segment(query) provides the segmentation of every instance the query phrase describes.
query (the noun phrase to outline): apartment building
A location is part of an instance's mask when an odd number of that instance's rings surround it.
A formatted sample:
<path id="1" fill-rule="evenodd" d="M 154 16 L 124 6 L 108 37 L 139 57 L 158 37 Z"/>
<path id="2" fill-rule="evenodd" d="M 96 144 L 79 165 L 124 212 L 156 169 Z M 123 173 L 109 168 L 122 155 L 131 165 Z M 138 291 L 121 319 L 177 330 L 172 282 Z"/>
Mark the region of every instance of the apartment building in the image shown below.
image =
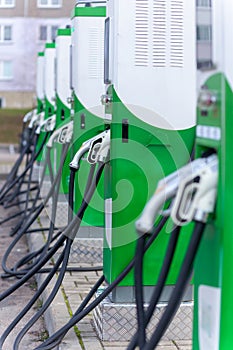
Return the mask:
<path id="1" fill-rule="evenodd" d="M 198 68 L 209 68 L 213 64 L 212 59 L 212 11 L 211 0 L 196 0 L 197 12 L 197 62 Z"/>
<path id="2" fill-rule="evenodd" d="M 63 27 L 70 23 L 70 14 L 77 1 L 75 0 L 0 0 L 0 108 L 31 108 L 35 103 L 36 61 L 38 52 L 44 50 L 45 42 L 51 41 L 55 38 L 58 27 Z"/>

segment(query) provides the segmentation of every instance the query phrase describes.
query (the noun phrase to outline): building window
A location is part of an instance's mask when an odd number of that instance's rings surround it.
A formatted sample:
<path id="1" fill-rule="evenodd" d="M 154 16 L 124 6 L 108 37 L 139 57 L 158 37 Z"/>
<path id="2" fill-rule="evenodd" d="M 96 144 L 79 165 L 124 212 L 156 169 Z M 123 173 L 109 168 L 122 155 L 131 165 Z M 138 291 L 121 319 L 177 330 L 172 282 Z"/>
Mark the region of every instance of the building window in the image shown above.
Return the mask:
<path id="1" fill-rule="evenodd" d="M 197 0 L 197 7 L 211 7 L 211 0 Z"/>
<path id="2" fill-rule="evenodd" d="M 47 35 L 48 37 L 47 32 L 47 26 L 41 25 L 39 29 L 39 40 L 42 41 L 46 41 L 47 39 Z"/>
<path id="3" fill-rule="evenodd" d="M 211 42 L 212 40 L 212 26 L 210 25 L 198 25 L 197 28 L 197 41 L 207 42 Z"/>
<path id="4" fill-rule="evenodd" d="M 40 7 L 52 7 L 50 8 L 57 7 L 61 7 L 62 5 L 62 0 L 37 0 L 37 6 Z"/>
<path id="5" fill-rule="evenodd" d="M 12 61 L 0 61 L 0 79 L 5 80 L 9 80 L 13 78 L 13 68 Z"/>
<path id="6" fill-rule="evenodd" d="M 58 26 L 51 26 L 51 39 L 53 42 L 56 38 L 57 34 Z"/>
<path id="7" fill-rule="evenodd" d="M 54 41 L 56 38 L 58 26 L 56 25 L 41 25 L 39 29 L 39 40 L 42 41 Z"/>
<path id="8" fill-rule="evenodd" d="M 8 25 L 0 25 L 0 42 L 8 42 L 12 40 L 12 26 Z"/>
<path id="9" fill-rule="evenodd" d="M 0 7 L 14 7 L 15 5 L 15 0 L 0 0 Z"/>

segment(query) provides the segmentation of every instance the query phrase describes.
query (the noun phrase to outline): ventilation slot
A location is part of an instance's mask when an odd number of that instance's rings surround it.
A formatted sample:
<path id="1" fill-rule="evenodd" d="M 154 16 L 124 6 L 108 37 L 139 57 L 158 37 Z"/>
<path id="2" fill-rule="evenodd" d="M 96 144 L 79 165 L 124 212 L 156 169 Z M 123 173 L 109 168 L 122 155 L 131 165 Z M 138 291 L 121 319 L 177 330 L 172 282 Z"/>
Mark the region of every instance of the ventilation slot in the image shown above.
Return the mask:
<path id="1" fill-rule="evenodd" d="M 153 12 L 153 67 L 165 67 L 166 65 L 166 10 L 166 1 L 164 0 L 156 0 L 154 1 Z"/>
<path id="2" fill-rule="evenodd" d="M 89 31 L 88 35 L 89 43 L 89 47 L 88 64 L 89 78 L 97 79 L 100 76 L 101 72 L 99 72 L 98 65 L 98 60 L 99 62 L 98 55 L 99 42 L 98 39 L 98 28 L 90 28 Z"/>
<path id="3" fill-rule="evenodd" d="M 136 0 L 135 17 L 135 64 L 136 66 L 140 66 L 147 67 L 149 62 L 149 7 L 149 0 Z"/>
<path id="4" fill-rule="evenodd" d="M 184 7 L 183 0 L 171 0 L 171 17 L 170 40 L 170 65 L 171 67 L 175 67 L 182 68 L 184 64 L 184 48 L 183 50 L 184 42 Z"/>
<path id="5" fill-rule="evenodd" d="M 98 78 L 102 81 L 104 74 L 104 27 L 103 29 L 99 29 L 99 40 L 98 57 Z"/>

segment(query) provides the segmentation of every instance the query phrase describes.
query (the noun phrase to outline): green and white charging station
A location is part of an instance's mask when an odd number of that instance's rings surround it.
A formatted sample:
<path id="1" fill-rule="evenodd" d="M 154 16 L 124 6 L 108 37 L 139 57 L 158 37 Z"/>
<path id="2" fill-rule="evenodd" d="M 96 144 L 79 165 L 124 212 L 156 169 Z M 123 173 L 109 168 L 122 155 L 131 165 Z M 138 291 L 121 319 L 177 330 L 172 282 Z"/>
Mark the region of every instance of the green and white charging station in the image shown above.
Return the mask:
<path id="1" fill-rule="evenodd" d="M 45 43 L 44 56 L 43 60 L 44 62 L 43 68 L 41 67 L 37 74 L 43 74 L 43 78 L 41 78 L 41 87 L 43 83 L 44 107 L 44 120 L 45 120 L 54 115 L 55 111 L 55 54 L 56 52 L 55 47 L 55 43 Z M 44 133 L 41 132 L 38 139 L 37 146 L 38 150 L 44 138 Z M 40 163 L 43 162 L 43 153 L 37 158 Z"/>
<path id="2" fill-rule="evenodd" d="M 105 217 L 104 275 L 108 283 L 112 282 L 134 257 L 136 236 L 135 221 L 154 190 L 154 184 L 166 175 L 187 163 L 194 144 L 196 91 L 195 86 L 196 69 L 195 54 L 195 5 L 193 1 L 176 0 L 164 1 L 145 1 L 107 0 L 107 19 L 105 25 L 105 72 L 106 94 L 101 98 L 106 106 L 106 125 L 111 126 L 111 146 L 110 163 L 105 170 Z M 151 288 L 158 277 L 171 228 L 167 227 L 145 256 L 144 263 L 145 300 L 149 299 Z M 174 284 L 189 236 L 189 228 L 180 239 L 172 270 L 168 277 L 166 290 L 161 300 L 166 301 Z M 117 302 L 131 302 L 135 300 L 133 271 L 121 283 L 112 294 L 112 301 Z M 186 297 L 190 301 L 191 287 Z"/>
<path id="3" fill-rule="evenodd" d="M 197 113 L 197 136 L 196 140 L 197 148 L 196 156 L 199 157 L 204 153 L 214 149 L 219 158 L 219 178 L 216 211 L 206 228 L 195 263 L 194 276 L 195 294 L 194 331 L 193 350 L 223 350 L 232 349 L 233 339 L 232 331 L 233 285 L 231 278 L 231 271 L 233 252 L 232 227 L 232 204 L 233 192 L 232 169 L 233 160 L 232 143 L 233 85 L 233 70 L 232 66 L 233 58 L 232 24 L 233 14 L 233 2 L 226 0 L 213 0 L 212 5 L 212 46 L 209 52 L 209 58 L 203 65 L 200 60 L 198 66 L 199 95 Z"/>
<path id="4" fill-rule="evenodd" d="M 36 69 L 36 99 L 37 103 L 36 110 L 37 115 L 42 114 L 44 115 L 45 105 L 44 81 L 44 60 L 45 62 L 44 56 L 44 52 L 38 52 L 37 54 Z M 42 155 L 39 155 L 37 159 L 38 164 L 37 162 L 34 166 L 33 172 L 33 176 L 37 181 L 39 178 L 40 166 L 39 164 L 42 158 Z M 40 146 L 42 141 L 42 137 L 40 135 L 38 139 L 37 150 Z"/>
<path id="5" fill-rule="evenodd" d="M 45 120 L 55 114 L 55 62 L 56 52 L 55 43 L 47 43 L 45 44 L 44 57 L 45 62 L 44 73 L 44 80 L 45 102 Z"/>
<path id="6" fill-rule="evenodd" d="M 45 97 L 44 94 L 44 52 L 38 52 L 37 57 L 37 72 L 36 85 L 37 109 L 37 113 L 42 113 L 44 110 L 44 102 L 45 104 L 44 97 Z"/>
<path id="7" fill-rule="evenodd" d="M 71 27 L 57 29 L 59 30 L 57 31 L 56 44 L 55 79 L 56 101 L 56 129 L 57 129 L 71 121 L 70 120 L 70 105 L 68 100 L 71 96 L 70 81 L 71 68 L 70 59 L 71 33 Z M 69 187 L 69 169 L 70 155 L 68 154 L 63 168 L 61 184 L 59 192 L 60 194 L 60 201 L 62 196 L 63 195 L 68 195 Z M 62 149 L 62 145 L 58 143 L 54 143 L 55 161 L 55 171 L 58 171 L 61 155 Z M 66 203 L 66 196 L 65 196 L 64 200 Z"/>
<path id="8" fill-rule="evenodd" d="M 45 75 L 44 71 L 45 67 L 45 61 L 44 52 L 39 52 L 37 56 L 37 74 L 36 83 L 37 103 L 37 113 L 44 113 L 45 116 L 45 91 L 44 87 L 45 83 L 44 78 L 45 80 Z M 38 150 L 42 142 L 42 137 L 40 134 L 38 140 L 37 144 L 37 148 Z M 37 159 L 39 163 L 40 161 L 41 163 L 42 156 L 41 154 Z"/>
<path id="9" fill-rule="evenodd" d="M 71 27 L 67 27 L 58 29 L 57 34 L 56 41 L 55 39 L 56 45 L 56 58 L 55 73 L 56 79 L 55 77 L 56 103 L 56 129 L 65 121 L 69 120 L 70 116 L 70 107 L 68 99 L 71 95 L 70 82 L 70 57 L 71 35 Z"/>
<path id="10" fill-rule="evenodd" d="M 104 131 L 104 110 L 100 98 L 104 88 L 103 78 L 104 56 L 104 22 L 106 15 L 105 1 L 78 1 L 71 15 L 72 19 L 72 79 L 74 120 L 73 151 L 74 155 L 81 146 L 82 143 Z M 98 232 L 97 227 L 103 227 L 104 223 L 104 219 L 103 180 L 101 179 L 96 191 L 84 215 L 82 222 L 82 231 L 86 228 L 89 232 L 89 227 L 96 227 L 95 232 Z M 83 161 L 81 166 L 76 175 L 74 211 L 77 211 L 81 204 L 90 167 L 87 162 Z"/>

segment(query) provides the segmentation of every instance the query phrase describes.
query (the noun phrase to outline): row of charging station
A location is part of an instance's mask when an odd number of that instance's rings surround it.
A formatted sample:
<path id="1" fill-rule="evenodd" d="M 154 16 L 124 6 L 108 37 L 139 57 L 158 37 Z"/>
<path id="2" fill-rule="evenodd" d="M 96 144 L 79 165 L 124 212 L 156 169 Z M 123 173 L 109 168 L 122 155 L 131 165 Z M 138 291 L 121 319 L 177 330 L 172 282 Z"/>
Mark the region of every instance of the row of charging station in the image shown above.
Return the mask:
<path id="1" fill-rule="evenodd" d="M 154 184 L 169 173 L 187 163 L 194 144 L 195 106 L 195 42 L 194 38 L 195 6 L 184 1 L 160 4 L 152 1 L 142 2 L 108 1 L 106 5 L 93 2 L 91 7 L 80 1 L 73 11 L 70 28 L 59 29 L 55 44 L 46 44 L 44 52 L 38 55 L 38 113 L 44 108 L 44 120 L 54 115 L 56 119 L 56 129 L 72 120 L 74 124 L 73 140 L 70 155 L 70 160 L 82 143 L 106 130 L 111 129 L 111 142 L 110 161 L 106 167 L 105 174 L 83 218 L 82 226 L 104 227 L 104 271 L 107 282 L 111 283 L 134 256 L 136 237 L 134 223 L 154 190 Z M 163 254 L 169 237 L 165 228 L 161 238 L 145 257 L 145 268 L 144 281 L 146 288 L 147 300 L 150 295 L 150 286 L 153 286 L 161 266 Z M 133 272 L 115 290 L 112 297 L 115 302 L 131 302 L 135 301 Z M 169 289 L 174 285 L 184 249 L 189 237 L 189 232 L 182 234 L 173 270 L 168 279 L 164 302 L 169 297 Z M 74 209 L 80 208 L 89 166 L 87 161 L 79 170 L 76 180 Z M 61 192 L 68 195 L 67 170 L 63 171 Z M 59 164 L 60 150 L 57 145 L 53 162 Z M 41 74 L 41 65 L 44 65 L 44 74 Z M 149 43 L 153 36 L 153 48 Z M 182 97 L 185 90 L 188 97 Z M 162 15 L 163 24 L 159 23 Z M 190 300 L 191 294 L 186 296 Z M 128 13 L 132 14 L 129 19 Z"/>
<path id="2" fill-rule="evenodd" d="M 74 213 L 80 206 L 84 196 L 85 184 L 91 164 L 106 133 L 110 133 L 110 151 L 104 174 L 86 211 L 81 225 L 85 228 L 104 228 L 103 266 L 106 283 L 111 284 L 134 257 L 137 238 L 135 222 L 152 196 L 157 183 L 188 163 L 191 157 L 199 158 L 217 153 L 219 177 L 217 191 L 217 203 L 214 213 L 209 217 L 195 262 L 194 287 L 194 349 L 209 350 L 218 349 L 225 350 L 231 348 L 231 303 L 232 287 L 230 271 L 232 253 L 231 234 L 232 227 L 231 218 L 232 189 L 231 166 L 233 162 L 231 148 L 231 116 L 233 104 L 232 87 L 233 74 L 232 65 L 231 23 L 233 16 L 233 5 L 228 1 L 213 0 L 211 9 L 212 31 L 210 56 L 203 66 L 196 60 L 196 1 L 180 0 L 137 0 L 133 1 L 117 0 L 102 1 L 79 1 L 73 11 L 70 26 L 64 29 L 59 29 L 55 43 L 46 44 L 44 52 L 38 53 L 37 96 L 37 114 L 46 120 L 52 117 L 55 127 L 54 133 L 69 124 L 73 124 L 73 139 L 62 174 L 61 196 L 67 197 L 69 189 L 69 164 L 82 145 L 89 151 L 88 140 L 94 140 L 92 154 L 81 158 L 82 166 L 77 173 L 74 200 Z M 144 255 L 143 268 L 144 301 L 148 302 L 162 266 L 163 259 L 174 221 L 170 218 L 158 238 Z M 160 301 L 167 303 L 174 288 L 193 228 L 192 224 L 188 224 L 182 229 L 172 265 Z M 131 271 L 112 292 L 111 299 L 112 303 L 131 303 L 135 301 L 134 275 Z M 58 145 L 54 149 L 53 156 L 54 172 L 58 168 L 62 145 Z M 193 299 L 192 282 L 183 296 L 183 302 Z M 185 203 L 183 209 L 179 207 L 177 211 L 186 211 L 186 216 L 192 206 Z M 188 198 L 192 204 L 195 191 Z"/>

